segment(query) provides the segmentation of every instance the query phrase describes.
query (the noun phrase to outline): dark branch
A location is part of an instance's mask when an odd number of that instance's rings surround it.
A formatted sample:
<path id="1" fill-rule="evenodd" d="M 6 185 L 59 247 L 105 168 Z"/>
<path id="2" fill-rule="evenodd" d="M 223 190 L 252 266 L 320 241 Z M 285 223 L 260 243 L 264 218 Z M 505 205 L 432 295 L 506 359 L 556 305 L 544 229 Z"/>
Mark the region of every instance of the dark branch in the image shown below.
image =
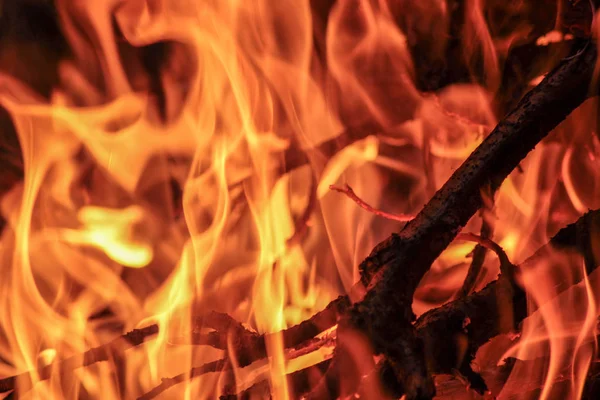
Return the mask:
<path id="1" fill-rule="evenodd" d="M 516 331 L 519 325 L 527 316 L 528 309 L 526 292 L 501 275 L 499 279 L 490 283 L 481 291 L 457 300 L 423 314 L 415 323 L 418 337 L 423 340 L 428 369 L 431 374 L 453 374 L 453 370 L 463 371 L 470 366 L 476 352 L 481 346 L 500 334 Z M 593 272 L 600 264 L 600 258 L 592 256 L 593 237 L 600 232 L 600 210 L 595 210 L 584 215 L 575 222 L 562 229 L 546 244 L 519 266 L 519 270 L 524 270 L 551 258 L 556 251 L 575 252 L 584 257 L 595 257 L 588 263 L 587 274 Z M 401 382 L 394 381 L 395 377 L 388 374 L 381 377 L 389 390 L 396 391 L 402 386 Z M 570 283 L 557 288 L 557 294 L 569 288 Z M 386 365 L 385 370 L 389 372 L 390 366 Z M 513 316 L 508 322 L 506 316 Z"/>
<path id="2" fill-rule="evenodd" d="M 590 95 L 590 85 L 596 62 L 596 46 L 587 42 L 577 56 L 566 59 L 520 101 L 516 108 L 506 116 L 425 206 L 421 212 L 405 226 L 399 234 L 394 234 L 378 245 L 359 267 L 363 284 L 369 288 L 364 299 L 353 307 L 349 320 L 339 326 L 362 331 L 370 338 L 377 353 L 384 354 L 393 364 L 398 366 L 397 375 L 403 378 L 408 398 L 431 398 L 435 392 L 432 380 L 425 368 L 421 342 L 416 336 L 411 322 L 414 318 L 411 308 L 413 294 L 418 284 L 433 262 L 454 238 L 459 231 L 483 204 L 481 190 L 488 186 L 494 191 L 508 175 L 545 136 Z"/>
<path id="3" fill-rule="evenodd" d="M 487 248 L 481 245 L 477 245 L 473 251 L 471 262 L 466 276 L 462 286 L 456 294 L 456 298 L 462 298 L 470 294 L 474 289 L 478 279 L 481 273 L 487 252 Z M 492 193 L 488 194 L 484 193 L 484 208 L 481 209 L 480 214 L 482 222 L 480 233 L 481 237 L 491 239 L 493 232 L 493 227 L 489 218 L 485 213 L 492 212 L 494 200 Z"/>

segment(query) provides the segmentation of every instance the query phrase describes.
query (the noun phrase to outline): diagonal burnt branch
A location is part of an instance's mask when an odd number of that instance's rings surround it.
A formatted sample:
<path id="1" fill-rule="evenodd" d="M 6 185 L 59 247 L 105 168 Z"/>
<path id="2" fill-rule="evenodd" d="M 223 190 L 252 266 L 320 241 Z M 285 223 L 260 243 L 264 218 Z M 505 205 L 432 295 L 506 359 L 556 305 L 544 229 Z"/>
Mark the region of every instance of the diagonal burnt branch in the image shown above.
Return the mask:
<path id="1" fill-rule="evenodd" d="M 495 336 L 516 330 L 518 325 L 527 317 L 527 305 L 526 292 L 501 275 L 499 279 L 490 283 L 481 291 L 457 300 L 423 314 L 416 322 L 417 335 L 423 342 L 429 372 L 435 374 L 452 374 L 455 369 L 461 371 L 469 367 L 477 350 Z M 594 210 L 584 215 L 575 222 L 560 230 L 549 242 L 521 264 L 519 270 L 524 270 L 551 258 L 555 251 L 575 251 L 588 260 L 587 273 L 594 271 L 600 264 L 600 257 L 593 255 L 593 245 L 600 233 L 600 210 Z M 389 371 L 390 366 L 386 365 L 384 369 L 387 375 L 379 374 L 388 388 L 403 387 Z M 570 287 L 566 284 L 556 289 L 558 294 Z M 510 321 L 505 320 L 507 315 L 514 316 Z"/>
<path id="2" fill-rule="evenodd" d="M 459 231 L 482 205 L 481 190 L 488 186 L 495 190 L 524 157 L 557 125 L 589 96 L 591 79 L 596 63 L 596 47 L 588 41 L 576 56 L 566 59 L 520 101 L 516 108 L 500 123 L 425 206 L 421 212 L 398 234 L 394 234 L 378 245 L 360 265 L 361 280 L 368 290 L 363 300 L 354 305 L 347 320 L 340 323 L 341 337 L 344 328 L 361 330 L 371 339 L 376 352 L 383 354 L 388 358 L 404 382 L 408 398 L 431 398 L 435 392 L 432 380 L 425 369 L 423 347 L 411 322 L 414 318 L 411 308 L 413 294 L 418 284 L 433 262 L 454 238 Z M 388 321 L 399 321 L 392 325 Z"/>

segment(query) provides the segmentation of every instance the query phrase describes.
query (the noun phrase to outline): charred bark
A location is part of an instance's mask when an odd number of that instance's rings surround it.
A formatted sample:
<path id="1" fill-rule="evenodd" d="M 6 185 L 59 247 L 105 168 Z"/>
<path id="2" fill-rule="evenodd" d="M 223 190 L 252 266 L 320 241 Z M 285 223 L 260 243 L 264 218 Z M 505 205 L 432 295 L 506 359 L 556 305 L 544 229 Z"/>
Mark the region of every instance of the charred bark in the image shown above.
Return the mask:
<path id="1" fill-rule="evenodd" d="M 481 191 L 488 186 L 494 191 L 528 153 L 556 126 L 590 95 L 590 85 L 596 61 L 596 47 L 588 41 L 579 47 L 579 53 L 565 60 L 521 100 L 515 109 L 507 115 L 425 206 L 421 212 L 398 234 L 394 234 L 374 248 L 372 253 L 360 264 L 361 281 L 368 289 L 364 299 L 355 304 L 343 326 L 364 332 L 372 341 L 376 352 L 384 354 L 397 369 L 398 376 L 402 378 L 409 399 L 433 397 L 433 383 L 425 368 L 422 342 L 417 336 L 411 322 L 414 318 L 411 308 L 413 294 L 418 284 L 433 262 L 450 243 L 459 231 L 482 205 Z"/>

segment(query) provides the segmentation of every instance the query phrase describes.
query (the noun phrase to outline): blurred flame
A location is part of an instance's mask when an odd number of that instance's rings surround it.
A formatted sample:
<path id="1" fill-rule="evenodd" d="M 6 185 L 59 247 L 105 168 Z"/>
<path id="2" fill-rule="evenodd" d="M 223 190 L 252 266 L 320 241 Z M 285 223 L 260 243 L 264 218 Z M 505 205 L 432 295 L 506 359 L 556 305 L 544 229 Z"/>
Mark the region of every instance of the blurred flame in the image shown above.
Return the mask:
<path id="1" fill-rule="evenodd" d="M 597 321 L 600 316 L 597 297 L 592 289 L 598 284 L 598 273 L 590 276 L 585 275 L 585 269 L 581 264 L 581 260 L 572 259 L 556 253 L 553 264 L 542 262 L 525 271 L 523 276 L 531 299 L 532 314 L 525 322 L 522 335 L 517 342 L 502 358 L 510 356 L 526 360 L 546 355 L 550 358 L 547 364 L 539 364 L 545 369 L 527 371 L 532 379 L 544 379 L 539 399 L 555 398 L 558 394 L 554 384 L 562 374 L 570 374 L 570 392 L 559 395 L 579 399 L 584 388 L 585 377 L 596 350 Z M 557 287 L 567 287 L 579 273 L 583 275 L 583 281 L 557 296 L 555 291 Z M 568 276 L 569 270 L 559 268 L 570 262 L 579 262 L 581 268 L 572 270 L 573 276 Z M 510 379 L 519 380 L 518 374 L 512 374 Z M 564 312 L 565 308 L 571 310 L 567 316 Z"/>
<path id="2" fill-rule="evenodd" d="M 64 241 L 74 244 L 86 244 L 97 248 L 105 252 L 112 260 L 125 266 L 137 268 L 144 267 L 153 259 L 153 249 L 147 244 L 136 242 L 131 237 L 131 228 L 143 218 L 142 210 L 135 206 L 120 210 L 111 210 L 98 207 L 87 206 L 79 210 L 78 218 L 84 226 L 82 230 L 62 230 L 61 235 Z"/>
<path id="3" fill-rule="evenodd" d="M 57 353 L 58 352 L 54 349 L 49 348 L 44 350 L 38 355 L 40 362 L 42 366 L 48 365 L 52 363 L 56 357 Z"/>

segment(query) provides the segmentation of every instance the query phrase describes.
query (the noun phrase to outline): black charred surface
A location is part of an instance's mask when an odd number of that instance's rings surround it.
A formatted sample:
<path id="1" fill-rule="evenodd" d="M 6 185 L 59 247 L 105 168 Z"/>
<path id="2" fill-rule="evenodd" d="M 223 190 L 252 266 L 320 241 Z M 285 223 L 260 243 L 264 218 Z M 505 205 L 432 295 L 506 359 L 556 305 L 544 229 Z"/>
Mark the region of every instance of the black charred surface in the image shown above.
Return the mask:
<path id="1" fill-rule="evenodd" d="M 494 102 L 496 115 L 502 117 L 519 101 L 531 86 L 531 81 L 547 72 L 558 64 L 562 58 L 567 57 L 574 42 L 575 41 L 571 40 L 539 46 L 535 37 L 530 41 L 514 43 L 510 49 L 503 68 L 500 86 L 495 96 Z"/>
<path id="2" fill-rule="evenodd" d="M 431 390 L 433 383 L 425 368 L 419 339 L 414 337 L 412 330 L 412 297 L 417 286 L 433 262 L 450 243 L 459 231 L 482 205 L 481 190 L 488 186 L 494 191 L 509 174 L 542 139 L 589 96 L 590 84 L 596 61 L 596 47 L 590 43 L 581 46 L 581 53 L 565 60 L 519 102 L 516 108 L 506 116 L 425 206 L 421 212 L 398 234 L 394 234 L 378 245 L 359 267 L 362 283 L 369 289 L 364 299 L 353 307 L 349 316 L 352 326 L 367 333 L 371 339 L 376 351 L 385 355 L 394 363 L 403 367 L 409 375 L 404 382 L 407 389 L 408 398 L 429 398 L 433 396 Z M 412 388 L 408 382 L 417 382 Z"/>
<path id="3" fill-rule="evenodd" d="M 470 370 L 470 364 L 479 348 L 493 338 L 501 334 L 517 331 L 519 325 L 527 316 L 527 300 L 525 292 L 501 276 L 500 279 L 490 283 L 480 291 L 425 313 L 415 323 L 417 336 L 423 342 L 426 362 L 430 374 L 453 374 L 457 370 L 481 389 L 481 378 Z M 585 258 L 586 254 L 594 256 L 589 273 L 598 267 L 600 259 L 592 254 L 593 244 L 597 241 L 600 230 L 600 210 L 594 210 L 586 214 L 573 223 L 560 230 L 549 242 L 521 264 L 520 268 L 527 268 L 552 257 L 554 251 L 575 251 Z M 397 395 L 399 388 L 403 388 L 402 383 L 390 373 L 393 364 L 383 361 L 379 366 L 379 373 L 381 381 L 389 391 Z M 569 288 L 566 286 L 558 288 L 558 292 Z M 511 321 L 506 321 L 507 314 L 512 316 Z M 596 388 L 593 380 L 588 386 Z"/>
<path id="4" fill-rule="evenodd" d="M 481 191 L 489 185 L 492 190 L 497 189 L 507 176 L 544 137 L 589 96 L 592 75 L 596 60 L 596 50 L 594 44 L 588 43 L 580 54 L 563 62 L 521 100 L 514 110 L 506 116 L 425 206 L 421 212 L 398 234 L 394 234 L 374 248 L 372 252 L 359 266 L 362 283 L 368 287 L 375 275 L 380 275 L 377 280 L 384 282 L 398 274 L 409 284 L 409 298 L 420 280 L 431 264 L 454 238 L 458 232 L 482 205 Z M 401 258 L 401 265 L 417 265 L 412 268 L 381 268 Z"/>
<path id="5" fill-rule="evenodd" d="M 456 296 L 458 299 L 469 295 L 474 288 L 480 275 L 487 253 L 487 248 L 479 244 L 474 249 L 470 266 L 462 286 Z M 480 232 L 480 236 L 483 238 L 491 238 L 493 232 L 493 228 L 488 218 L 485 218 L 482 211 L 481 215 L 482 217 L 482 224 Z"/>

